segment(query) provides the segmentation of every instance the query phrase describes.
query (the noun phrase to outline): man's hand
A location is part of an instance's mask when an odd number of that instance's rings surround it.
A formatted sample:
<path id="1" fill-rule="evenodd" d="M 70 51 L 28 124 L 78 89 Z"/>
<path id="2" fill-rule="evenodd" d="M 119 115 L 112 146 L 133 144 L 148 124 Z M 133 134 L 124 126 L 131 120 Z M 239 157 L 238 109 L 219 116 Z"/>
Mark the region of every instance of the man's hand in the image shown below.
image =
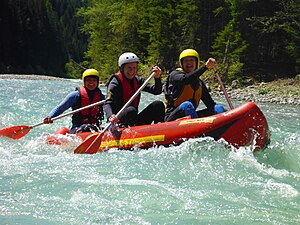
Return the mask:
<path id="1" fill-rule="evenodd" d="M 158 66 L 154 66 L 152 69 L 152 72 L 156 73 L 154 74 L 154 78 L 160 78 L 161 74 L 161 70 Z"/>
<path id="2" fill-rule="evenodd" d="M 43 122 L 44 124 L 48 124 L 53 123 L 52 119 L 48 116 L 49 117 L 44 118 Z"/>
<path id="3" fill-rule="evenodd" d="M 207 68 L 211 68 L 215 67 L 216 62 L 217 63 L 215 59 L 213 58 L 209 58 L 206 63 L 207 64 L 205 64 Z"/>
<path id="4" fill-rule="evenodd" d="M 115 114 L 112 114 L 109 118 L 109 123 L 110 121 L 113 125 L 114 124 L 118 123 L 119 119 L 118 118 Z"/>

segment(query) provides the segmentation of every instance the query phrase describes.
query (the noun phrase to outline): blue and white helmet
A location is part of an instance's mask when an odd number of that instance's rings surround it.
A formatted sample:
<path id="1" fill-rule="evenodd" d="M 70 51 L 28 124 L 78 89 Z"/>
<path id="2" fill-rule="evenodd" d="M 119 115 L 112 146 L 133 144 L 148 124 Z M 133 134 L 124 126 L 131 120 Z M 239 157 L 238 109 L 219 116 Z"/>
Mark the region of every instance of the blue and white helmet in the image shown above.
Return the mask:
<path id="1" fill-rule="evenodd" d="M 131 52 L 126 52 L 121 55 L 120 56 L 118 62 L 118 66 L 120 67 L 124 64 L 132 62 L 138 62 L 139 60 L 139 59 L 136 54 L 135 54 Z"/>

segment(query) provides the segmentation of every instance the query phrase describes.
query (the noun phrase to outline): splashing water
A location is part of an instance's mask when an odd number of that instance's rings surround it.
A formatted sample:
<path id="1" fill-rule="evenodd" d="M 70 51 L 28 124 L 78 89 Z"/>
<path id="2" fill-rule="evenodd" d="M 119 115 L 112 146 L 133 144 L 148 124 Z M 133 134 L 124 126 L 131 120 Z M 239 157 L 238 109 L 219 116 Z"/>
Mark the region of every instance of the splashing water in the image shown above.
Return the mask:
<path id="1" fill-rule="evenodd" d="M 0 218 L 1 224 L 254 224 L 299 224 L 300 220 L 300 130 L 300 106 L 294 106 L 267 104 L 258 104 L 267 118 L 272 133 L 271 144 L 263 151 L 254 154 L 247 148 L 229 150 L 221 141 L 216 142 L 210 138 L 200 138 L 188 140 L 180 145 L 167 147 L 158 146 L 146 150 L 120 151 L 113 149 L 107 152 L 91 155 L 74 155 L 73 152 L 76 142 L 64 147 L 45 144 L 46 135 L 55 131 L 61 127 L 70 125 L 72 119 L 68 117 L 56 121 L 50 125 L 42 125 L 31 130 L 26 136 L 18 141 L 0 137 Z M 16 80 L 0 79 L 1 97 L 0 128 L 15 125 L 31 125 L 41 122 L 51 109 L 61 101 L 68 93 L 81 84 L 80 80 Z M 163 96 L 154 96 L 142 93 L 141 108 L 158 98 L 163 100 Z M 216 98 L 217 102 L 227 106 L 224 99 Z M 243 102 L 232 102 L 237 106 Z"/>

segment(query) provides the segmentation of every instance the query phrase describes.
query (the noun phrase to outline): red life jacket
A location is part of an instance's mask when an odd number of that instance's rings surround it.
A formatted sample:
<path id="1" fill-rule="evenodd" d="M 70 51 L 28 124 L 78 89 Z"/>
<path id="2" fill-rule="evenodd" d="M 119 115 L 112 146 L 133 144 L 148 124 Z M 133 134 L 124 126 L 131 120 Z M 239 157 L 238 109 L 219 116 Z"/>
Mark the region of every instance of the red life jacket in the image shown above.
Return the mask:
<path id="1" fill-rule="evenodd" d="M 139 87 L 138 86 L 137 78 L 136 80 L 135 76 L 133 79 L 134 85 L 134 90 L 132 90 L 131 86 L 127 78 L 119 71 L 118 72 L 116 75 L 119 77 L 122 84 L 123 94 L 123 105 L 127 103 L 130 98 L 135 94 Z M 132 105 L 137 108 L 138 108 L 139 101 L 140 95 L 138 97 L 134 99 L 131 105 Z"/>
<path id="2" fill-rule="evenodd" d="M 100 113 L 99 106 L 94 106 L 94 107 L 82 110 L 81 111 L 81 112 L 74 115 L 73 118 L 73 123 L 78 124 L 93 124 L 91 123 L 97 124 L 99 123 Z M 99 88 L 97 92 L 96 90 L 92 101 L 90 101 L 88 94 L 84 86 L 80 86 L 79 90 L 80 94 L 80 102 L 77 102 L 80 104 L 77 104 L 76 108 L 80 108 L 100 101 L 101 99 L 101 90 L 100 92 Z"/>

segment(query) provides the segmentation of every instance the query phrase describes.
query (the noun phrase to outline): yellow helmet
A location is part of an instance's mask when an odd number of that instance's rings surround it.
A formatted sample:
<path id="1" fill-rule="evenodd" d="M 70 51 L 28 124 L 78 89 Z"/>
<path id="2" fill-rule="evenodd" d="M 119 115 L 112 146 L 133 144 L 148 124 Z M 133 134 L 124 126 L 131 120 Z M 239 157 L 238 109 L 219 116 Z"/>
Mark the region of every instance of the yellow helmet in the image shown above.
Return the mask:
<path id="1" fill-rule="evenodd" d="M 98 83 L 99 85 L 100 76 L 98 71 L 94 69 L 88 69 L 84 71 L 82 75 L 82 80 L 84 83 L 84 79 L 89 76 L 96 76 L 98 79 Z"/>
<path id="2" fill-rule="evenodd" d="M 191 56 L 196 57 L 197 61 L 197 68 L 200 68 L 200 59 L 199 55 L 197 51 L 193 49 L 186 49 L 182 51 L 179 57 L 179 63 L 182 69 L 182 59 L 186 57 Z"/>

